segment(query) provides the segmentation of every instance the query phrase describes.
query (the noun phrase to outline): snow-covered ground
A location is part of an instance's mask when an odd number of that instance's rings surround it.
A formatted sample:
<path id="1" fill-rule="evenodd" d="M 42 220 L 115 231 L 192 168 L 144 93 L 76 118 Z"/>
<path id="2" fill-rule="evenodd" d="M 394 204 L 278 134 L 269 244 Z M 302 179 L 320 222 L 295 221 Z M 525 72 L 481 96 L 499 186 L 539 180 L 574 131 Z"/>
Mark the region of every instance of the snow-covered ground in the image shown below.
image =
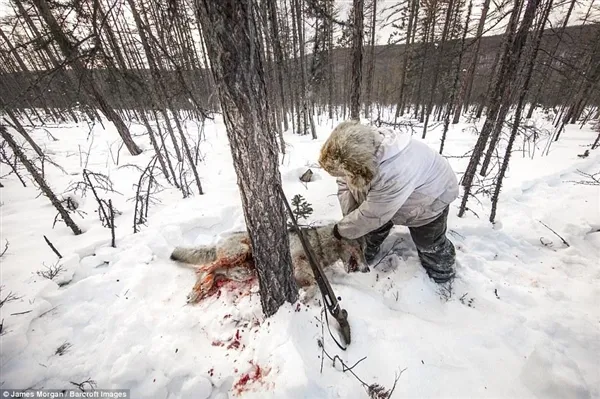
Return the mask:
<path id="1" fill-rule="evenodd" d="M 194 282 L 194 272 L 168 260 L 173 246 L 215 242 L 222 233 L 245 228 L 224 125 L 219 121 L 207 123 L 201 149 L 204 160 L 198 166 L 206 194 L 183 199 L 176 189 L 168 188 L 157 195 L 161 202 L 150 206 L 149 224 L 133 235 L 133 187 L 141 172 L 127 164 L 145 167 L 153 153 L 143 126 L 132 125 L 138 143 L 147 151 L 134 158 L 121 151 L 119 165 L 115 165 L 118 137 L 111 127 L 96 126 L 90 136 L 87 124 L 47 127 L 57 141 L 53 141 L 42 128 L 31 135 L 64 171 L 47 164 L 44 170 L 52 187 L 59 193 L 80 179 L 87 152 L 91 148 L 87 169 L 110 175 L 118 193 L 98 192 L 124 213 L 117 217 L 116 248 L 110 248 L 110 231 L 100 225 L 91 193 L 80 203 L 86 218 L 74 217 L 86 233 L 75 237 L 63 223 L 52 227 L 55 212 L 48 200 L 40 195 L 29 179 L 25 189 L 13 174 L 1 181 L 1 248 L 7 239 L 10 244 L 1 261 L 2 300 L 11 292 L 20 299 L 6 302 L 0 310 L 2 319 L 0 388 L 76 388 L 70 383 L 94 379 L 97 388 L 130 389 L 134 398 L 223 398 L 236 396 L 262 398 L 367 398 L 363 385 L 347 371 L 323 357 L 317 341 L 324 338 L 326 352 L 352 365 L 366 356 L 352 371 L 367 384 L 379 384 L 390 390 L 400 372 L 393 398 L 600 398 L 600 187 L 573 184 L 582 178 L 575 171 L 594 173 L 600 171 L 600 151 L 579 158 L 595 136 L 589 128 L 569 127 L 547 156 L 541 156 L 547 138 L 541 138 L 533 159 L 529 150 L 515 152 L 501 197 L 496 225 L 488 223 L 490 200 L 471 201 L 465 218 L 457 218 L 458 200 L 452 205 L 448 234 L 457 247 L 457 277 L 451 297 L 439 291 L 420 266 L 407 229 L 397 227 L 386 242 L 384 252 L 394 244 L 397 250 L 369 273 L 345 274 L 340 266 L 329 273 L 334 290 L 349 313 L 353 341 L 347 351 L 338 350 L 323 325 L 319 304 L 286 304 L 273 318 L 263 318 L 256 287 L 223 286 L 218 294 L 194 306 L 186 305 L 186 296 Z M 318 126 L 319 140 L 286 134 L 287 152 L 280 169 L 287 196 L 302 194 L 314 207 L 311 222 L 335 220 L 341 217 L 333 179 L 317 167 L 318 152 L 333 124 L 324 120 Z M 471 149 L 476 137 L 467 123 L 451 127 L 445 149 L 456 172 L 462 173 L 468 159 L 459 157 Z M 62 254 L 62 272 L 52 281 L 36 274 L 58 260 L 43 239 L 44 234 Z M 297 178 L 310 166 L 316 175 L 305 187 Z M 440 126 L 430 132 L 425 142 L 438 149 Z M 556 231 L 569 243 L 568 247 L 541 222 Z M 191 136 L 196 136 L 197 125 L 186 123 Z"/>

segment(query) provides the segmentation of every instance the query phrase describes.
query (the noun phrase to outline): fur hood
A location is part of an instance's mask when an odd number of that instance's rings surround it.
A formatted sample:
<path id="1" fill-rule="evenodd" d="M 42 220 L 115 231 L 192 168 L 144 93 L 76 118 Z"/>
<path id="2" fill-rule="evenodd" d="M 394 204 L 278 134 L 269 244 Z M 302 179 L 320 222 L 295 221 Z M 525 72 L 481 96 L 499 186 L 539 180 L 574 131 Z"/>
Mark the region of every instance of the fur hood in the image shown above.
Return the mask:
<path id="1" fill-rule="evenodd" d="M 357 189 L 363 189 L 373 180 L 381 163 L 399 154 L 409 143 L 412 135 L 396 132 L 388 129 L 365 125 L 353 120 L 343 122 L 337 125 L 321 149 L 319 160 L 320 166 L 332 176 L 345 179 L 347 183 Z"/>

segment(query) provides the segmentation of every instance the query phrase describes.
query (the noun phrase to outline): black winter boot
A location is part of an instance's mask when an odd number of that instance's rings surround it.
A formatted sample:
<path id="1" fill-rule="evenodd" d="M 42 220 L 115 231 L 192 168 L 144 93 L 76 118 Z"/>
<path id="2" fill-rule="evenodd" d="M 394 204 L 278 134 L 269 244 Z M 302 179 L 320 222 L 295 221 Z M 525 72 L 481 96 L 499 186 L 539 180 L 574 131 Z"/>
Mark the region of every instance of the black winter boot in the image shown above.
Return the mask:
<path id="1" fill-rule="evenodd" d="M 394 225 L 393 222 L 389 221 L 381 227 L 369 233 L 365 237 L 365 244 L 364 253 L 366 262 L 369 264 L 374 260 L 379 252 L 381 246 L 389 234 Z"/>
<path id="2" fill-rule="evenodd" d="M 449 208 L 447 206 L 440 216 L 425 226 L 409 228 L 413 241 L 416 245 L 419 257 L 422 265 L 426 270 L 429 276 L 437 283 L 444 283 L 456 277 L 454 267 L 456 254 L 454 246 L 450 240 L 446 237 L 447 219 Z"/>

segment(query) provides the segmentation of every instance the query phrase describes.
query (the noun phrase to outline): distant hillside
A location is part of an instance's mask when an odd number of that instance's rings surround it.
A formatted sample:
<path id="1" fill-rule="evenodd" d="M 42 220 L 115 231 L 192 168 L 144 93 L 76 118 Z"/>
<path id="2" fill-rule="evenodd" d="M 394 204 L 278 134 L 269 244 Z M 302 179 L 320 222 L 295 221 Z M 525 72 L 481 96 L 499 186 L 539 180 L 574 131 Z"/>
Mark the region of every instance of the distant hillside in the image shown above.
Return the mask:
<path id="1" fill-rule="evenodd" d="M 376 100 L 386 103 L 396 103 L 400 81 L 400 70 L 402 66 L 402 59 L 406 49 L 403 44 L 391 45 L 375 46 L 375 56 L 376 64 L 375 69 L 374 88 L 381 88 Z M 581 54 L 585 52 L 596 39 L 600 38 L 600 24 L 581 26 L 572 26 L 565 29 L 562 41 L 558 47 L 557 56 L 568 60 L 570 64 L 576 64 Z M 488 89 L 488 84 L 492 76 L 492 67 L 503 42 L 504 35 L 495 35 L 482 38 L 473 91 L 474 99 L 482 96 Z M 549 30 L 544 33 L 536 65 L 536 74 L 532 83 L 532 87 L 536 87 L 541 77 L 547 83 L 551 83 L 541 98 L 549 104 L 560 99 L 552 89 L 552 84 L 561 85 L 573 83 L 564 81 L 564 76 L 559 72 L 555 71 L 544 77 L 539 76 L 543 62 L 547 61 L 547 53 L 553 50 L 559 40 L 555 32 Z M 423 86 L 431 85 L 433 67 L 436 60 L 434 48 L 432 44 L 424 46 L 416 43 L 413 51 L 417 51 L 419 59 L 409 73 L 407 85 L 411 89 L 418 83 L 419 75 L 423 72 Z M 336 49 L 334 56 L 337 76 L 345 76 L 347 67 L 351 49 Z M 457 60 L 457 52 L 460 44 L 456 41 L 447 43 L 446 50 L 452 57 L 446 61 L 444 71 L 454 76 L 456 66 L 449 66 Z M 468 50 L 463 59 L 462 69 L 467 68 L 472 56 L 474 38 L 469 40 L 466 45 Z M 569 70 L 564 64 L 555 61 L 552 70 L 556 68 Z M 596 101 L 600 102 L 600 96 L 596 95 Z M 366 47 L 365 54 L 370 52 Z"/>
<path id="2" fill-rule="evenodd" d="M 22 108 L 32 104 L 40 108 L 45 103 L 40 100 L 42 94 L 49 106 L 59 108 L 75 106 L 81 99 L 78 87 L 63 73 L 50 73 L 46 71 L 15 73 L 0 76 L 0 97 L 9 107 Z M 547 52 L 551 51 L 559 40 L 556 33 L 549 30 L 544 36 L 532 87 L 536 87 L 541 78 L 545 80 L 545 89 L 541 97 L 543 103 L 549 105 L 560 103 L 565 91 L 573 84 L 569 79 L 569 65 L 576 64 L 579 58 L 599 35 L 600 24 L 583 26 L 572 26 L 567 28 L 557 52 L 562 61 L 555 61 L 548 76 L 540 76 L 541 67 L 547 60 Z M 105 69 L 90 70 L 90 76 L 97 80 L 101 89 L 116 108 L 132 108 L 132 104 L 138 104 L 144 107 L 152 107 L 147 88 L 155 83 L 148 70 L 137 70 L 117 71 Z M 376 61 L 373 100 L 386 104 L 396 104 L 400 82 L 400 72 L 405 45 L 400 44 L 375 46 Z M 190 95 L 181 83 L 182 78 L 192 90 L 194 98 L 204 106 L 208 108 L 208 100 L 214 91 L 207 81 L 208 73 L 204 70 L 184 70 L 179 72 L 163 70 L 160 74 L 174 107 L 191 108 Z M 436 58 L 436 53 L 432 44 L 423 45 L 416 43 L 414 47 L 415 60 L 407 76 L 407 96 L 413 102 L 428 97 Z M 488 89 L 493 64 L 503 41 L 503 35 L 482 37 L 480 53 L 473 93 L 473 100 L 481 99 Z M 346 97 L 350 49 L 339 48 L 334 50 L 334 102 L 342 103 Z M 445 50 L 448 55 L 443 62 L 441 77 L 435 95 L 435 100 L 441 102 L 446 94 L 456 67 L 452 65 L 457 53 L 459 42 L 446 43 Z M 320 82 L 314 89 L 317 101 L 328 96 L 327 85 Z M 471 57 L 473 39 L 469 39 L 468 50 L 463 60 L 462 68 L 466 68 Z M 365 47 L 365 63 L 368 59 L 369 48 Z M 594 101 L 600 104 L 600 95 L 596 93 Z"/>

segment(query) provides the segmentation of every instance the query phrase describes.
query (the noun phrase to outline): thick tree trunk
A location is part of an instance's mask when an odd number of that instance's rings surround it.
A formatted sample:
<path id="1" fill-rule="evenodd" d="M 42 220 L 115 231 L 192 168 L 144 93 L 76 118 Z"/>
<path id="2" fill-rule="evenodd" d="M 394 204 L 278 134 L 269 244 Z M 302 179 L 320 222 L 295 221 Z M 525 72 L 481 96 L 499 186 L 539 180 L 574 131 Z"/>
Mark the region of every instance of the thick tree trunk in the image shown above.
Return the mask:
<path id="1" fill-rule="evenodd" d="M 260 287 L 262 308 L 266 316 L 272 316 L 285 301 L 296 302 L 298 295 L 298 288 L 293 275 L 285 210 L 278 191 L 281 181 L 278 165 L 278 154 L 274 130 L 270 123 L 262 56 L 259 50 L 256 25 L 252 15 L 252 2 L 243 2 L 235 0 L 195 0 L 203 30 L 215 80 L 218 88 L 218 92 L 239 186 L 246 223 L 249 234 Z"/>
<path id="2" fill-rule="evenodd" d="M 353 22 L 352 49 L 352 75 L 351 82 L 350 105 L 350 115 L 351 119 L 360 120 L 361 91 L 362 75 L 363 47 L 363 18 L 364 0 L 353 0 L 354 19 Z"/>
<path id="3" fill-rule="evenodd" d="M 48 185 L 44 179 L 22 151 L 11 135 L 4 126 L 0 126 L 0 133 L 2 137 L 7 143 L 15 155 L 15 156 L 25 167 L 32 176 L 42 192 L 48 198 L 59 213 L 66 224 L 73 232 L 76 236 L 82 233 L 80 229 L 72 219 L 70 215 Z"/>

